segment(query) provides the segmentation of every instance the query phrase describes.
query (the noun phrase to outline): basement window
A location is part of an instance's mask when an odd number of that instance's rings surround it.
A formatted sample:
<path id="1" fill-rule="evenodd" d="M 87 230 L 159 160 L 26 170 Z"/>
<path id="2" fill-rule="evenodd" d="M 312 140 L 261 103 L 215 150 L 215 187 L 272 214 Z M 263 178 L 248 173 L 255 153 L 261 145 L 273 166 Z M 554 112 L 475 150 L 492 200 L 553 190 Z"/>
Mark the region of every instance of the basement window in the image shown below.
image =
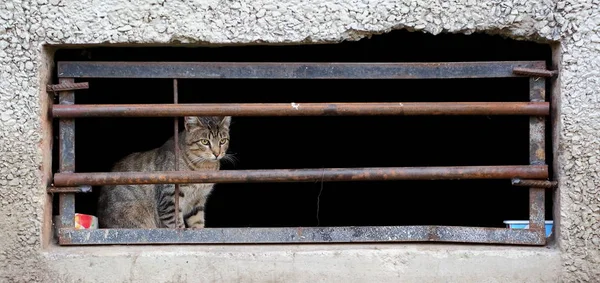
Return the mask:
<path id="1" fill-rule="evenodd" d="M 61 245 L 255 243 L 442 242 L 546 245 L 545 221 L 552 220 L 552 180 L 549 130 L 550 110 L 547 81 L 556 74 L 547 68 L 551 57 L 549 46 L 485 35 L 430 35 L 399 31 L 354 42 L 304 46 L 244 46 L 179 48 L 171 47 L 104 47 L 57 50 L 55 80 L 47 89 L 56 96 L 53 107 L 53 179 L 48 191 L 54 195 L 53 210 L 57 241 Z M 180 187 L 190 183 L 217 183 L 205 205 L 205 228 L 118 228 L 76 229 L 75 214 L 98 216 L 98 194 L 103 184 L 176 184 Z M 110 172 L 112 166 L 127 154 L 158 148 L 177 131 L 185 131 L 184 115 L 232 116 L 228 152 L 236 158 L 222 163 L 219 171 L 172 172 Z M 508 220 L 523 220 L 530 226 L 524 230 L 507 228 Z"/>

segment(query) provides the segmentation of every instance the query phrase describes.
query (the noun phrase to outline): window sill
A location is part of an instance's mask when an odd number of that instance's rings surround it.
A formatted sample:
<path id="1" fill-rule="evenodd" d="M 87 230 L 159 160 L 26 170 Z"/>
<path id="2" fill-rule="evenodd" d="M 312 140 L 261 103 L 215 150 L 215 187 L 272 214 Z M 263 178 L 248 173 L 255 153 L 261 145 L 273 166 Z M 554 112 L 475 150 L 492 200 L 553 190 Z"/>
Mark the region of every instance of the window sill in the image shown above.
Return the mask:
<path id="1" fill-rule="evenodd" d="M 559 249 L 551 247 L 506 246 L 416 243 L 401 244 L 336 244 L 232 245 L 106 246 L 79 246 L 73 247 L 51 246 L 43 253 L 49 265 L 57 272 L 56 276 L 89 282 L 103 282 L 107 277 L 116 282 L 145 281 L 159 282 L 214 281 L 296 281 L 382 282 L 400 278 L 405 282 L 427 282 L 441 279 L 462 282 L 491 282 L 489 278 L 494 278 L 494 282 L 554 282 L 558 277 L 561 264 Z"/>

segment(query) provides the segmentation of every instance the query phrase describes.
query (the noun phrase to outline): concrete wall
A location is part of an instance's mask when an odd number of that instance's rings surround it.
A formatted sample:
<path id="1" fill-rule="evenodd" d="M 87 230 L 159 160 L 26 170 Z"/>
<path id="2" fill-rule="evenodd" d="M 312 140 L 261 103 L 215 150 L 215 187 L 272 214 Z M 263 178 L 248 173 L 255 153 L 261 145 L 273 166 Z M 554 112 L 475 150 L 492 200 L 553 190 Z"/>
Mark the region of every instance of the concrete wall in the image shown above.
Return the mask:
<path id="1" fill-rule="evenodd" d="M 292 281 L 380 282 L 386 281 L 423 282 L 600 282 L 600 77 L 600 2 L 596 0 L 562 1 L 548 0 L 477 1 L 473 0 L 399 1 L 320 0 L 316 1 L 142 0 L 3 0 L 0 7 L 0 282 L 107 282 L 109 277 L 118 282 L 132 282 L 152 278 L 153 282 L 209 281 L 214 280 L 251 282 Z M 44 130 L 47 98 L 42 86 L 47 82 L 48 59 L 43 44 L 160 43 L 213 43 L 218 44 L 264 42 L 283 43 L 352 40 L 398 28 L 408 28 L 432 33 L 484 31 L 533 40 L 558 42 L 556 55 L 561 72 L 556 93 L 561 101 L 557 170 L 560 178 L 556 212 L 557 246 L 538 248 L 438 245 L 403 245 L 304 246 L 166 247 L 161 249 L 78 247 L 66 248 L 49 246 L 43 234 L 49 230 L 44 221 L 49 160 L 42 149 L 48 146 L 49 136 Z"/>

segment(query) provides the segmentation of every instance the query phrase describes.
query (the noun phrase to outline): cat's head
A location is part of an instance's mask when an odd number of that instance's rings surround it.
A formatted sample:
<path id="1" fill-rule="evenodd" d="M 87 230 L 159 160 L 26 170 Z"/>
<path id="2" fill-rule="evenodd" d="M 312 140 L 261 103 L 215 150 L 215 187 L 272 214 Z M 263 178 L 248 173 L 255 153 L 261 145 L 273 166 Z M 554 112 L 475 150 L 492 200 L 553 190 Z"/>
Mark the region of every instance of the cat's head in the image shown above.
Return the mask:
<path id="1" fill-rule="evenodd" d="M 185 129 L 186 133 L 185 137 L 186 149 L 188 155 L 194 163 L 199 162 L 217 162 L 225 156 L 229 146 L 229 129 L 231 121 L 231 116 L 221 117 L 207 117 L 185 116 Z"/>

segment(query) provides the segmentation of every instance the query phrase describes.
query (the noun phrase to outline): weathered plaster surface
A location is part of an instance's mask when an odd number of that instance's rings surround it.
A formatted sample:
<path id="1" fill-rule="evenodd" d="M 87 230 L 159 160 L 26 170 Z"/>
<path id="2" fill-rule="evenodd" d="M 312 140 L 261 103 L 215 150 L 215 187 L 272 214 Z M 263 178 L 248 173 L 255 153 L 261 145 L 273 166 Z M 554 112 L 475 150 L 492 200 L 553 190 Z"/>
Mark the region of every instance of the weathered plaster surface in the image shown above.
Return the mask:
<path id="1" fill-rule="evenodd" d="M 57 269 L 58 277 L 73 281 L 82 280 L 86 282 L 105 282 L 106 278 L 111 278 L 111 282 L 142 282 L 147 278 L 152 278 L 152 282 L 361 282 L 411 282 L 419 283 L 442 282 L 479 282 L 483 283 L 512 282 L 555 282 L 560 270 L 547 268 L 561 266 L 557 250 L 531 248 L 517 249 L 471 247 L 444 245 L 442 249 L 414 245 L 392 246 L 388 245 L 362 246 L 335 245 L 331 246 L 313 245 L 291 246 L 270 246 L 259 250 L 250 246 L 234 246 L 226 248 L 216 246 L 204 247 L 175 247 L 167 251 L 149 251 L 143 247 L 131 247 L 125 252 L 120 248 L 88 248 L 84 250 L 70 249 L 47 253 L 51 268 Z M 166 267 L 177 272 L 164 272 Z M 100 256 L 89 258 L 92 253 Z"/>
<path id="2" fill-rule="evenodd" d="M 564 279 L 582 282 L 600 282 L 600 1 L 580 3 L 573 1 L 577 5 L 559 3 L 564 27 L 562 50 L 561 101 L 562 123 L 560 151 L 560 172 L 561 176 L 559 197 L 560 203 L 560 241 L 564 263 Z"/>
<path id="3" fill-rule="evenodd" d="M 50 256 L 42 250 L 42 230 L 43 208 L 45 201 L 42 144 L 44 118 L 40 118 L 45 101 L 42 85 L 47 82 L 43 44 L 147 43 L 283 43 L 355 40 L 370 34 L 405 28 L 434 33 L 483 31 L 508 35 L 513 37 L 560 41 L 560 71 L 561 119 L 559 167 L 560 183 L 559 194 L 558 231 L 562 268 L 555 261 L 524 265 L 559 273 L 563 282 L 600 282 L 600 0 L 565 1 L 551 0 L 478 1 L 472 0 L 448 1 L 400 1 L 384 0 L 248 1 L 212 0 L 194 1 L 172 0 L 4 0 L 0 4 L 0 226 L 0 282 L 50 282 L 71 281 L 65 274 L 82 274 L 63 265 L 57 273 L 50 270 L 58 263 L 92 264 L 102 257 L 125 263 L 120 270 L 137 274 L 141 272 L 135 264 L 114 254 L 93 254 L 68 257 L 62 252 Z M 424 275 L 443 261 L 423 262 L 419 265 L 409 264 L 412 268 L 422 268 Z M 310 258 L 325 263 L 328 256 L 320 253 L 303 254 L 306 264 Z M 228 252 L 224 247 L 221 254 L 217 249 L 210 254 L 223 262 Z M 378 268 L 362 270 L 358 279 L 377 274 Z M 334 261 L 342 262 L 358 255 L 350 252 L 340 252 L 341 257 Z M 489 266 L 487 271 L 519 275 L 509 270 Z M 501 256 L 508 263 L 516 251 L 511 249 Z M 398 253 L 415 256 L 410 250 L 392 251 L 384 252 L 389 255 Z M 341 264 L 329 267 L 342 273 L 346 266 Z M 142 259 L 148 267 L 153 256 L 148 255 Z M 180 268 L 173 265 L 165 272 L 176 273 Z M 480 272 L 465 269 L 463 275 L 468 276 Z M 493 261 L 496 256 L 484 253 L 485 260 Z M 209 264 L 206 260 L 195 258 L 196 263 Z M 273 252 L 274 258 L 290 258 Z M 272 261 L 263 254 L 262 259 L 270 265 Z M 282 268 L 298 268 L 293 263 Z M 531 260 L 540 258 L 529 253 Z M 456 274 L 457 270 L 449 269 L 450 274 Z M 307 279 L 322 279 L 305 275 Z M 434 246 L 442 250 L 446 246 Z"/>

